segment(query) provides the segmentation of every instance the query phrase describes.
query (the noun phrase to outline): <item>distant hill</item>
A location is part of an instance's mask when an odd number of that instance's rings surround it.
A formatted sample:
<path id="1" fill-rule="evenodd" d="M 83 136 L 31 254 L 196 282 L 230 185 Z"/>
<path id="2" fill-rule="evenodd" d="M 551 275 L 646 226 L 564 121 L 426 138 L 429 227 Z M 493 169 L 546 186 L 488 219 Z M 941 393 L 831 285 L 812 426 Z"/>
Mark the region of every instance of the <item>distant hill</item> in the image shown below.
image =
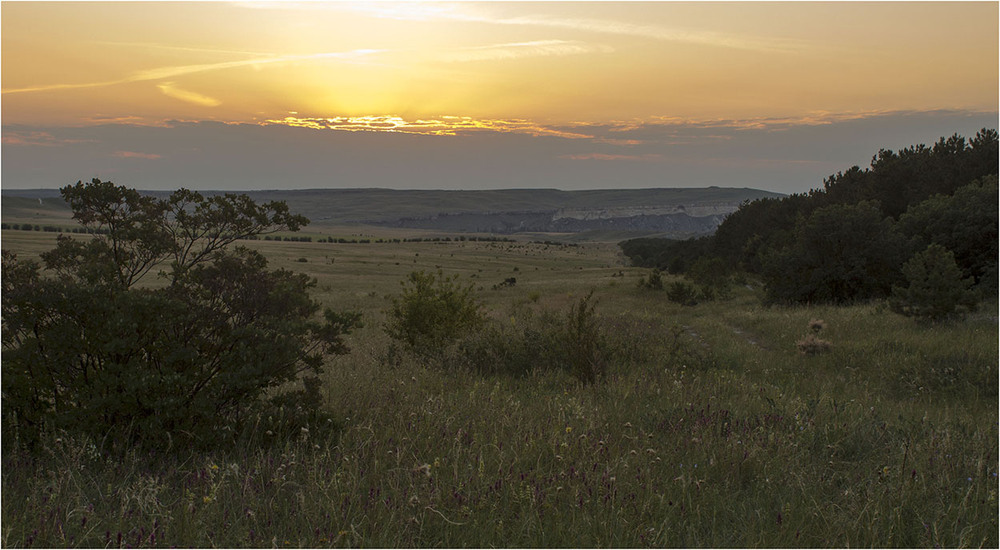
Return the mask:
<path id="1" fill-rule="evenodd" d="M 343 225 L 366 225 L 462 232 L 479 232 L 505 234 L 524 232 L 562 233 L 603 232 L 655 234 L 676 237 L 685 237 L 711 233 L 727 215 L 736 210 L 745 201 L 784 195 L 755 189 L 710 187 L 703 188 L 564 191 L 553 189 L 521 189 L 466 191 L 368 189 L 324 189 L 253 191 L 244 192 L 258 201 L 284 200 L 292 211 L 307 216 L 314 226 Z M 34 208 L 59 209 L 58 192 L 51 189 L 35 190 L 3 190 L 3 218 L 18 216 Z M 153 192 L 163 196 L 167 192 Z"/>

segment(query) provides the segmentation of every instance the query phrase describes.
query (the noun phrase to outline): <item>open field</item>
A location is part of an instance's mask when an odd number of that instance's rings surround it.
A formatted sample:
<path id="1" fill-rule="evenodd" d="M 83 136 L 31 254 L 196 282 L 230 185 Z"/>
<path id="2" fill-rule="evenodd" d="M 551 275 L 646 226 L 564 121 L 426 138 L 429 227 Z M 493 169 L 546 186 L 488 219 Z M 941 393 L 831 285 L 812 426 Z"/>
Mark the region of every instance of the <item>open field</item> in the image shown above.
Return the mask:
<path id="1" fill-rule="evenodd" d="M 522 242 L 445 242 L 348 244 L 246 241 L 278 266 L 316 277 L 315 298 L 333 309 L 362 311 L 366 325 L 348 338 L 353 353 L 329 360 L 325 392 L 340 429 L 334 437 L 319 437 L 305 432 L 279 440 L 263 425 L 245 445 L 217 453 L 103 455 L 91 442 L 51 438 L 40 459 L 13 452 L 6 437 L 3 457 L 2 542 L 3 546 L 414 546 L 621 547 L 998 546 L 997 303 L 961 321 L 924 325 L 894 314 L 880 303 L 843 307 L 763 308 L 752 280 L 728 300 L 683 307 L 636 283 L 648 271 L 627 266 L 614 244 L 547 245 Z M 592 291 L 602 337 L 614 351 L 604 380 L 586 386 L 565 372 L 539 369 L 524 376 L 488 375 L 405 353 L 383 332 L 388 310 L 407 273 L 417 270 L 459 275 L 461 282 L 474 285 L 495 326 L 520 326 L 551 312 L 562 319 L 572 305 Z M 3 231 L 3 247 L 29 258 L 54 245 L 55 233 Z M 824 319 L 831 352 L 815 356 L 801 355 L 796 347 L 812 319 Z M 515 286 L 493 288 L 511 276 Z"/>

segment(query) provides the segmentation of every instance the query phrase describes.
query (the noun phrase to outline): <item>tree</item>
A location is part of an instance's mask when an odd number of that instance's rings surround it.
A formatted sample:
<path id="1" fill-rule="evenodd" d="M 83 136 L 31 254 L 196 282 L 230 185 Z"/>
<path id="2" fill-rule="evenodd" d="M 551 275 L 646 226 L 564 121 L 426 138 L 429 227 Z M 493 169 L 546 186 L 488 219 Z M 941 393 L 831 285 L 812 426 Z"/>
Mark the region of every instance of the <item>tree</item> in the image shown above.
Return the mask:
<path id="1" fill-rule="evenodd" d="M 899 279 L 899 267 L 906 256 L 907 242 L 895 229 L 892 220 L 883 216 L 876 204 L 862 201 L 856 205 L 832 205 L 818 209 L 807 218 L 801 220 L 796 227 L 794 241 L 791 245 L 769 255 L 763 261 L 768 301 L 790 303 L 841 303 L 887 296 L 893 284 Z"/>
<path id="2" fill-rule="evenodd" d="M 286 270 L 268 270 L 265 257 L 241 246 L 229 247 L 238 239 L 280 230 L 295 230 L 309 221 L 290 214 L 283 202 L 258 205 L 245 196 L 227 195 L 208 198 L 184 189 L 163 200 L 97 179 L 61 189 L 78 222 L 101 233 L 86 242 L 60 236 L 56 248 L 42 255 L 44 266 L 3 253 L 3 387 L 5 420 L 29 437 L 43 430 L 62 429 L 99 438 L 111 434 L 153 444 L 185 438 L 201 443 L 222 442 L 256 411 L 290 399 L 287 395 L 266 400 L 267 393 L 301 379 L 302 388 L 292 393 L 309 416 L 318 412 L 323 355 L 348 353 L 342 337 L 361 324 L 359 314 L 327 311 L 319 318 L 320 305 L 308 296 L 316 281 Z M 137 284 L 157 266 L 168 284 L 155 287 Z"/>
<path id="3" fill-rule="evenodd" d="M 952 252 L 955 260 L 963 273 L 963 277 L 974 277 L 977 283 L 995 288 L 996 281 L 992 275 L 996 273 L 997 253 L 999 245 L 997 227 L 1000 222 L 1000 208 L 997 201 L 998 190 L 997 177 L 993 174 L 958 189 L 951 195 L 935 195 L 918 204 L 911 206 L 899 220 L 899 227 L 904 234 L 918 238 L 922 246 L 940 244 Z"/>
<path id="4" fill-rule="evenodd" d="M 931 244 L 923 251 L 913 256 L 902 268 L 908 284 L 906 287 L 893 286 L 890 307 L 895 311 L 904 315 L 931 320 L 937 320 L 951 316 L 961 311 L 974 311 L 977 304 L 976 294 L 971 289 L 973 278 L 963 278 L 963 272 L 956 263 L 953 252 L 938 244 Z"/>

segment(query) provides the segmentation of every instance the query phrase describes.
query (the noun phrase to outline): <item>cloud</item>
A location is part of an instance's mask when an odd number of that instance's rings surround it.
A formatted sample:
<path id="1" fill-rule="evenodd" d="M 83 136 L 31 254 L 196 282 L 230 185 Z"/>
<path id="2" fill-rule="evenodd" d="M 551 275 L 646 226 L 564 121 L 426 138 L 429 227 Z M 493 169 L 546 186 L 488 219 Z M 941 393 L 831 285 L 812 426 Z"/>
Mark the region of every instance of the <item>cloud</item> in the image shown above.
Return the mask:
<path id="1" fill-rule="evenodd" d="M 458 51 L 442 55 L 441 60 L 448 62 L 461 62 L 509 60 L 530 57 L 563 56 L 598 52 L 603 53 L 609 53 L 614 50 L 608 46 L 593 45 L 578 41 L 552 40 L 542 40 L 525 42 L 499 44 L 475 47 L 465 48 Z"/>
<path id="2" fill-rule="evenodd" d="M 124 159 L 137 159 L 154 160 L 162 158 L 162 156 L 158 154 L 147 153 L 128 151 L 115 151 L 111 156 Z"/>
<path id="3" fill-rule="evenodd" d="M 77 139 L 57 138 L 47 131 L 4 131 L 1 141 L 4 145 L 25 146 L 34 146 L 51 147 L 82 143 L 85 143 L 91 140 Z"/>
<path id="4" fill-rule="evenodd" d="M 562 18 L 535 14 L 511 17 L 500 16 L 482 9 L 478 5 L 469 10 L 468 4 L 446 5 L 415 3 L 368 3 L 352 2 L 335 6 L 379 18 L 409 21 L 427 21 L 442 20 L 514 26 L 532 26 L 573 30 L 710 46 L 725 48 L 769 52 L 795 52 L 803 46 L 803 42 L 798 40 L 716 32 L 686 30 L 655 25 L 646 25 L 606 19 L 576 18 Z M 308 9 L 311 3 L 296 3 L 300 9 Z"/>
<path id="5" fill-rule="evenodd" d="M 396 115 L 344 117 L 306 117 L 290 116 L 280 119 L 266 119 L 263 124 L 310 128 L 318 130 L 359 131 L 385 132 L 443 136 L 454 136 L 476 132 L 516 133 L 536 136 L 549 136 L 570 139 L 592 139 L 593 135 L 579 132 L 564 128 L 548 126 L 522 119 L 477 119 L 466 116 L 445 116 L 429 119 L 408 120 Z"/>
<path id="6" fill-rule="evenodd" d="M 573 160 L 588 160 L 611 161 L 659 161 L 663 159 L 663 155 L 654 153 L 636 155 L 616 154 L 594 153 L 587 153 L 583 154 L 570 154 L 560 155 L 558 158 Z"/>
<path id="7" fill-rule="evenodd" d="M 793 125 L 767 124 L 754 126 L 730 121 L 676 121 L 636 124 L 628 132 L 607 124 L 549 127 L 527 120 L 485 120 L 447 115 L 418 120 L 387 116 L 363 117 L 298 118 L 300 128 L 281 120 L 270 124 L 176 121 L 166 126 L 123 124 L 63 127 L 4 125 L 4 140 L 57 146 L 3 146 L 2 177 L 5 188 L 51 187 L 63 182 L 113 175 L 116 182 L 145 189 L 174 189 L 181 185 L 196 189 L 355 188 L 494 189 L 518 187 L 581 189 L 726 186 L 759 188 L 783 192 L 803 192 L 822 186 L 823 178 L 854 165 L 866 166 L 881 147 L 894 150 L 957 133 L 971 138 L 982 127 L 996 128 L 997 114 L 962 111 L 927 112 L 898 112 L 860 118 L 847 115 L 821 117 L 830 123 Z M 640 141 L 626 146 L 600 142 L 608 138 Z M 568 133 L 582 137 L 566 140 Z"/>
<path id="8" fill-rule="evenodd" d="M 345 52 L 325 52 L 310 54 L 277 56 L 273 57 L 258 57 L 243 60 L 213 63 L 161 67 L 152 69 L 137 71 L 121 79 L 97 82 L 62 84 L 49 84 L 2 90 L 2 94 L 11 94 L 102 87 L 126 83 L 168 79 L 186 75 L 244 67 L 328 59 L 335 59 L 349 61 L 380 52 L 382 50 L 364 49 L 358 49 Z"/>
<path id="9" fill-rule="evenodd" d="M 214 107 L 220 105 L 221 101 L 217 99 L 194 92 L 185 90 L 175 87 L 174 82 L 164 82 L 157 86 L 164 95 L 176 99 L 186 102 L 209 107 Z"/>

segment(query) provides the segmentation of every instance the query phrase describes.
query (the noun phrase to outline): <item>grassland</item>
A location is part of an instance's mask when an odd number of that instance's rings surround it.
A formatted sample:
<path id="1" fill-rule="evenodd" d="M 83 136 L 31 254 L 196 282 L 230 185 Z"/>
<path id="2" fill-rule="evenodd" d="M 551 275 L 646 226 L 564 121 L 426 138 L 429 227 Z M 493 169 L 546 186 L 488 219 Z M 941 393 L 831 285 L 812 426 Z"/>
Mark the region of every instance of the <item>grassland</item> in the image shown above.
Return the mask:
<path id="1" fill-rule="evenodd" d="M 892 313 L 881 303 L 842 307 L 763 308 L 752 280 L 729 300 L 683 307 L 635 284 L 647 272 L 626 266 L 615 245 L 587 243 L 578 246 L 473 242 L 347 244 L 251 241 L 276 266 L 305 272 L 316 278 L 316 298 L 329 307 L 362 311 L 366 325 L 350 338 L 352 354 L 329 360 L 326 383 L 328 405 L 339 423 L 334 437 L 302 432 L 288 438 L 259 427 L 245 442 L 227 451 L 109 454 L 96 443 L 52 435 L 39 455 L 30 457 L 4 438 L 1 543 L 5 546 L 120 546 L 633 547 L 998 546 L 997 303 L 963 320 L 925 326 Z M 383 333 L 386 312 L 404 277 L 413 270 L 440 271 L 475 285 L 493 324 L 516 324 L 552 311 L 559 316 L 593 290 L 601 334 L 617 352 L 604 381 L 585 386 L 566 372 L 537 370 L 525 376 L 487 375 L 406 354 Z M 54 233 L 3 231 L 3 247 L 29 258 L 54 245 Z M 813 318 L 825 320 L 824 338 L 833 343 L 830 353 L 806 357 L 795 348 Z M 514 287 L 492 288 L 511 276 L 518 280 Z"/>

